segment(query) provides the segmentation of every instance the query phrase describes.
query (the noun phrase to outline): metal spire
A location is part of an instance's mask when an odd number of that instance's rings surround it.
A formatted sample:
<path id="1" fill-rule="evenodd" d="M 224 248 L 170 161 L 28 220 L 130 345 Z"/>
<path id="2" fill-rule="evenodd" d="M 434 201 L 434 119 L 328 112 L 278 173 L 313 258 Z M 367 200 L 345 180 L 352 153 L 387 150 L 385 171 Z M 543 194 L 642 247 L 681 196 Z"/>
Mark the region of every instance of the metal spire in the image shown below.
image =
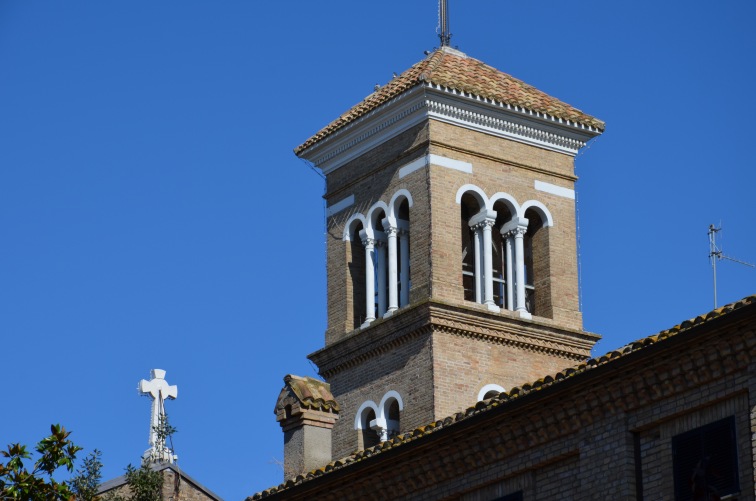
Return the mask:
<path id="1" fill-rule="evenodd" d="M 448 7 L 448 0 L 439 0 L 439 33 L 440 43 L 441 47 L 450 46 L 451 34 L 449 30 Z"/>

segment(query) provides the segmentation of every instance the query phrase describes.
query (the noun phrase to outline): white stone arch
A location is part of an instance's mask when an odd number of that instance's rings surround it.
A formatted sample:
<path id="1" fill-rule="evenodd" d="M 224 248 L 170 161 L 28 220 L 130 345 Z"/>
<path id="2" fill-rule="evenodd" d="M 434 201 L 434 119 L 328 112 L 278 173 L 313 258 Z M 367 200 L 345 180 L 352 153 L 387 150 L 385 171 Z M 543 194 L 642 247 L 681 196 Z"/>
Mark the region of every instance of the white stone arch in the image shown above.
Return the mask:
<path id="1" fill-rule="evenodd" d="M 508 208 L 510 212 L 513 216 L 518 216 L 520 209 L 520 207 L 515 198 L 507 193 L 503 192 L 498 192 L 492 196 L 490 200 L 490 207 L 492 211 L 495 204 L 500 201 L 504 203 Z"/>
<path id="2" fill-rule="evenodd" d="M 520 212 L 518 212 L 518 216 L 525 219 L 525 214 L 528 209 L 532 209 L 536 211 L 540 216 L 543 223 L 543 227 L 552 227 L 554 224 L 552 216 L 550 212 L 545 205 L 540 202 L 536 200 L 529 200 L 524 202 L 520 209 Z"/>
<path id="3" fill-rule="evenodd" d="M 363 429 L 362 421 L 363 415 L 366 410 L 372 409 L 376 416 L 380 415 L 379 414 L 379 409 L 373 400 L 369 400 L 364 402 L 359 408 L 355 416 L 354 429 L 359 430 Z M 366 423 L 369 428 L 370 423 Z"/>
<path id="4" fill-rule="evenodd" d="M 365 217 L 360 213 L 355 213 L 348 219 L 345 225 L 343 236 L 343 241 L 351 241 L 351 235 L 353 227 L 357 222 L 362 223 L 363 229 L 367 229 L 367 223 Z"/>
<path id="5" fill-rule="evenodd" d="M 481 388 L 481 389 L 478 393 L 477 397 L 477 401 L 481 401 L 484 400 L 485 396 L 488 392 L 495 391 L 502 393 L 506 390 L 501 386 L 497 384 L 487 384 Z"/>
<path id="6" fill-rule="evenodd" d="M 400 412 L 403 410 L 403 401 L 400 394 L 396 391 L 390 389 L 382 398 L 379 406 L 380 414 L 375 414 L 384 420 L 388 418 L 387 413 L 388 407 L 387 405 L 391 399 L 396 400 L 398 404 Z"/>
<path id="7" fill-rule="evenodd" d="M 379 212 L 383 211 L 385 217 L 387 217 L 389 213 L 389 209 L 386 203 L 382 201 L 378 201 L 373 204 L 369 210 L 366 218 L 368 222 L 367 231 L 368 236 L 372 238 L 374 237 L 374 233 L 378 222 L 379 222 L 378 217 Z"/>
<path id="8" fill-rule="evenodd" d="M 459 188 L 456 194 L 455 199 L 457 204 L 461 204 L 462 197 L 464 194 L 469 192 L 475 197 L 479 204 L 481 210 L 487 209 L 492 210 L 489 204 L 489 200 L 485 193 L 482 189 L 475 185 L 471 184 L 466 184 Z"/>
<path id="9" fill-rule="evenodd" d="M 387 213 L 387 217 L 391 225 L 395 226 L 397 222 L 396 217 L 399 207 L 404 199 L 406 199 L 408 203 L 409 208 L 412 208 L 413 204 L 413 199 L 409 191 L 403 188 L 396 191 L 392 197 L 388 205 L 389 209 Z"/>

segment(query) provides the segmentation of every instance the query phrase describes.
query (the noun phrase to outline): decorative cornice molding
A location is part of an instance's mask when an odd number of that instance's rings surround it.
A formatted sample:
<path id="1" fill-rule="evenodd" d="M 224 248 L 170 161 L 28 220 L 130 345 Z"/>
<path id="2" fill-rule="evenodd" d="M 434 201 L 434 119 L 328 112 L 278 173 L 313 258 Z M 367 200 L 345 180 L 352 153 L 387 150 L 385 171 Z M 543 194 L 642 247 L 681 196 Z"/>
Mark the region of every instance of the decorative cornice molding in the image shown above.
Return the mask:
<path id="1" fill-rule="evenodd" d="M 369 150 L 424 120 L 433 119 L 504 138 L 573 156 L 591 139 L 602 132 L 594 127 L 558 118 L 554 116 L 429 83 L 425 83 L 411 89 L 337 131 L 299 154 L 328 174 Z"/>
<path id="2" fill-rule="evenodd" d="M 529 352 L 555 355 L 564 358 L 567 363 L 585 361 L 590 355 L 590 349 L 599 338 L 595 334 L 575 332 L 553 327 L 526 325 L 516 319 L 498 316 L 488 319 L 482 317 L 480 312 L 470 312 L 440 303 L 425 303 L 404 311 L 398 312 L 393 316 L 374 323 L 350 336 L 308 356 L 318 366 L 320 375 L 327 379 L 338 373 L 358 365 L 376 356 L 397 348 L 419 336 L 441 332 L 484 342 L 515 347 Z"/>

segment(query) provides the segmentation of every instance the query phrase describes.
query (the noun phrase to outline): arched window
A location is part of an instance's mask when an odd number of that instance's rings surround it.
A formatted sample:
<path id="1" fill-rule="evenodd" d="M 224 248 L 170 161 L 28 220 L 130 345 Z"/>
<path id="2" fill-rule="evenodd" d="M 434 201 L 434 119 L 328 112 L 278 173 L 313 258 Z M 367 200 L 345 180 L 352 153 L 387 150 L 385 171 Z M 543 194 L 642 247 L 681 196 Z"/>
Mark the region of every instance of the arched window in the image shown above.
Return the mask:
<path id="1" fill-rule="evenodd" d="M 504 201 L 500 200 L 493 205 L 496 213 L 496 220 L 492 234 L 492 273 L 494 302 L 500 307 L 506 309 L 513 309 L 513 295 L 512 288 L 514 281 L 513 272 L 513 258 L 508 238 L 500 231 L 513 219 L 513 207 Z"/>
<path id="2" fill-rule="evenodd" d="M 462 195 L 461 202 L 461 220 L 460 235 L 462 263 L 461 262 L 462 280 L 465 300 L 481 303 L 483 299 L 482 278 L 482 264 L 478 247 L 480 243 L 475 231 L 470 224 L 472 217 L 479 213 L 482 208 L 477 198 L 471 192 L 467 192 Z"/>
<path id="3" fill-rule="evenodd" d="M 376 407 L 375 403 L 371 401 L 367 401 L 362 404 L 357 413 L 355 421 L 355 428 L 357 431 L 357 444 L 358 450 L 363 450 L 380 443 L 380 436 L 374 428 L 376 423 Z"/>
<path id="4" fill-rule="evenodd" d="M 477 397 L 477 401 L 487 400 L 496 396 L 501 393 L 505 392 L 505 389 L 499 385 L 495 384 L 487 384 L 479 391 Z"/>
<path id="5" fill-rule="evenodd" d="M 409 292 L 411 285 L 410 262 L 409 232 L 410 224 L 409 201 L 405 196 L 400 201 L 398 210 L 397 225 L 399 236 L 399 243 L 397 260 L 399 264 L 398 275 L 398 307 L 400 308 L 409 305 Z"/>
<path id="6" fill-rule="evenodd" d="M 400 308 L 409 304 L 410 276 L 410 254 L 409 239 L 411 196 L 407 190 L 401 189 L 394 194 L 389 205 L 380 201 L 372 205 L 366 217 L 361 214 L 354 214 L 350 219 L 344 239 L 351 241 L 348 252 L 353 300 L 353 326 L 358 327 L 367 327 L 377 318 L 388 316 Z"/>
<path id="7" fill-rule="evenodd" d="M 548 262 L 548 236 L 541 215 L 538 210 L 530 209 L 526 211 L 526 216 L 529 222 L 527 232 L 524 238 L 525 297 L 525 304 L 527 311 L 534 315 L 546 316 L 546 310 L 544 302 L 548 294 L 543 293 L 547 287 L 545 280 L 549 275 Z"/>
<path id="8" fill-rule="evenodd" d="M 366 290 L 365 277 L 365 251 L 360 234 L 364 229 L 360 220 L 355 219 L 348 229 L 349 240 L 347 244 L 348 281 L 347 286 L 350 290 L 352 308 L 347 313 L 351 315 L 350 322 L 354 328 L 358 328 L 365 322 L 367 315 L 365 294 Z"/>

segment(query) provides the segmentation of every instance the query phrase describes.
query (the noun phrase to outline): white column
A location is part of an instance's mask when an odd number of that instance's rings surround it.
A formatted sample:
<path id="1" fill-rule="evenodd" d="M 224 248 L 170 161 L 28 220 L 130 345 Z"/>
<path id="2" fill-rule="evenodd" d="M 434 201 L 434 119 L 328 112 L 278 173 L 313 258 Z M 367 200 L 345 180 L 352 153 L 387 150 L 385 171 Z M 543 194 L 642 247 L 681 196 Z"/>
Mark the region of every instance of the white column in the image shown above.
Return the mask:
<path id="1" fill-rule="evenodd" d="M 513 257 L 514 259 L 513 250 L 513 238 L 510 233 L 501 233 L 505 240 L 506 272 L 506 292 L 507 296 L 506 301 L 506 309 L 510 310 L 514 310 L 514 290 Z"/>
<path id="2" fill-rule="evenodd" d="M 527 230 L 527 226 L 518 226 L 513 230 L 515 246 L 515 259 L 516 263 L 515 267 L 516 279 L 515 277 L 516 287 L 516 305 L 515 309 L 519 313 L 521 317 L 528 318 L 532 317 L 525 307 L 525 280 L 524 257 L 524 235 Z"/>
<path id="3" fill-rule="evenodd" d="M 366 318 L 361 327 L 365 327 L 375 320 L 375 290 L 374 277 L 375 273 L 374 260 L 375 239 L 364 236 L 364 229 L 359 233 L 362 238 L 362 242 L 365 247 L 365 277 L 366 299 Z"/>
<path id="4" fill-rule="evenodd" d="M 484 209 L 469 220 L 469 226 L 475 230 L 475 247 L 476 261 L 475 265 L 476 287 L 476 301 L 485 304 L 490 311 L 500 311 L 500 309 L 493 300 L 492 245 L 491 231 L 496 219 L 496 212 Z"/>
<path id="5" fill-rule="evenodd" d="M 409 267 L 409 234 L 407 230 L 400 229 L 399 232 L 399 244 L 401 256 L 400 271 L 400 277 L 401 285 L 399 301 L 399 305 L 402 307 L 406 306 L 409 302 L 409 276 L 410 272 Z"/>
<path id="6" fill-rule="evenodd" d="M 482 233 L 480 225 L 476 225 L 474 228 L 474 233 L 473 237 L 474 243 L 474 267 L 475 289 L 475 299 L 477 303 L 482 303 L 484 294 L 483 289 L 483 280 L 482 276 L 483 272 L 483 268 L 482 263 L 483 257 L 481 253 L 482 239 Z"/>
<path id="7" fill-rule="evenodd" d="M 387 232 L 388 262 L 388 308 L 387 315 L 391 314 L 398 309 L 398 283 L 397 260 L 397 236 L 398 228 L 394 227 L 388 226 Z"/>
<path id="8" fill-rule="evenodd" d="M 377 265 L 378 311 L 378 317 L 383 317 L 386 312 L 386 279 L 387 271 L 386 246 L 384 241 L 376 241 L 375 250 Z"/>
<path id="9" fill-rule="evenodd" d="M 483 243 L 483 260 L 484 270 L 483 274 L 484 280 L 484 302 L 488 307 L 490 309 L 498 309 L 493 299 L 492 261 L 492 244 L 491 233 L 494 220 L 487 219 L 482 223 Z"/>

